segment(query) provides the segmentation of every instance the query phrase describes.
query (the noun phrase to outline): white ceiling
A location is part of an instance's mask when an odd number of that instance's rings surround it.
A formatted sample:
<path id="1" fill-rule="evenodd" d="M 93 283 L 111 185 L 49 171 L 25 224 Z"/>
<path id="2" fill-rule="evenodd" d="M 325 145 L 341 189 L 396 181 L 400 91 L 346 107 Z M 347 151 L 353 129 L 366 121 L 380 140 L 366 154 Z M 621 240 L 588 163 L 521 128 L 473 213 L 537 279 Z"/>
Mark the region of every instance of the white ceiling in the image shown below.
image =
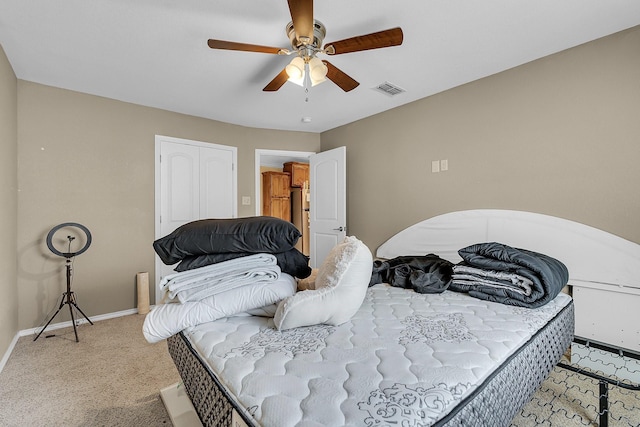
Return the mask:
<path id="1" fill-rule="evenodd" d="M 640 24 L 640 0 L 315 0 L 314 17 L 328 27 L 325 43 L 399 26 L 404 30 L 404 42 L 401 46 L 333 56 L 330 62 L 360 82 L 360 86 L 347 94 L 330 81 L 306 90 L 289 82 L 276 92 L 263 92 L 262 88 L 283 69 L 291 57 L 248 52 L 212 50 L 205 43 L 211 38 L 277 47 L 290 48 L 284 29 L 290 18 L 287 0 L 0 0 L 0 41 L 18 78 L 43 84 L 245 126 L 275 129 L 322 132 L 533 60 Z M 392 97 L 371 89 L 386 81 L 407 90 L 402 94 Z M 302 117 L 311 117 L 311 123 L 303 123 Z"/>

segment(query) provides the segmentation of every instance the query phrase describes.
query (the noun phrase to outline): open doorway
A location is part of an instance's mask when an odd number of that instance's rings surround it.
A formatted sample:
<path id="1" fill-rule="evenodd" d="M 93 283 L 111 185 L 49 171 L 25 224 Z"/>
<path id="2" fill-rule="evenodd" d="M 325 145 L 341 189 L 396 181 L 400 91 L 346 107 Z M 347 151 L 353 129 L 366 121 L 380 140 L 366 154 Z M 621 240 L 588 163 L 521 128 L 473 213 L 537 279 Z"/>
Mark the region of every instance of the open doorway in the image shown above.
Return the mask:
<path id="1" fill-rule="evenodd" d="M 309 244 L 310 266 L 316 268 L 324 259 L 331 248 L 345 237 L 346 233 L 346 147 L 339 147 L 320 153 L 273 150 L 256 150 L 255 171 L 255 185 L 256 215 L 262 215 L 262 198 L 261 191 L 262 181 L 261 164 L 278 167 L 288 162 L 308 162 L 309 166 Z"/>
<path id="2" fill-rule="evenodd" d="M 255 213 L 257 216 L 262 215 L 262 171 L 266 168 L 282 170 L 285 163 L 292 162 L 309 163 L 309 157 L 316 152 L 288 151 L 282 150 L 256 149 L 255 154 L 255 193 L 254 197 L 255 203 Z"/>
<path id="3" fill-rule="evenodd" d="M 309 244 L 310 240 L 309 209 L 309 157 L 316 153 L 276 150 L 256 150 L 255 190 L 255 208 L 256 215 L 264 215 L 277 217 L 293 223 L 300 231 L 302 235 L 295 247 L 305 255 L 310 256 Z"/>

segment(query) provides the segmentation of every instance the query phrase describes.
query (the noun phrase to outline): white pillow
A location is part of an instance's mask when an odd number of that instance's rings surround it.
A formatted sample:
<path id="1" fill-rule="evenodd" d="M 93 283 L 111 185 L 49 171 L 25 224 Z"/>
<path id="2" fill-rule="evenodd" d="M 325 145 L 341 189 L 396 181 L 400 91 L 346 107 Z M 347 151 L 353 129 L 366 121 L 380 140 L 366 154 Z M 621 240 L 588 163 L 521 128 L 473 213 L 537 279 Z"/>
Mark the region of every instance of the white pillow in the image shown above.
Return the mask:
<path id="1" fill-rule="evenodd" d="M 292 296 L 286 298 L 279 303 L 274 319 L 275 326 L 279 331 L 296 327 L 320 324 L 338 325 L 347 321 L 354 315 L 361 305 L 366 293 L 372 272 L 373 261 L 371 252 L 366 245 L 355 237 L 349 236 L 331 250 L 320 267 L 315 282 L 315 289 L 300 291 Z"/>

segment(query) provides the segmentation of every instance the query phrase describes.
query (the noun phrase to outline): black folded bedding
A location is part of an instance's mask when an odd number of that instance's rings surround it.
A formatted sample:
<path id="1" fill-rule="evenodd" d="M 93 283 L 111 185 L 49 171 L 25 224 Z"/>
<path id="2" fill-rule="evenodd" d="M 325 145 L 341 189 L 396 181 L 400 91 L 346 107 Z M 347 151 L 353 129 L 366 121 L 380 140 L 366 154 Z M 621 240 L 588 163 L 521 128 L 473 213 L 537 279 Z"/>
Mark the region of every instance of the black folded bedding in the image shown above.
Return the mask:
<path id="1" fill-rule="evenodd" d="M 287 251 L 293 248 L 301 236 L 300 231 L 291 223 L 278 218 L 265 216 L 225 219 L 207 219 L 190 222 L 178 228 L 168 235 L 156 240 L 153 244 L 154 249 L 164 263 L 170 265 L 178 262 L 187 257 L 209 254 L 226 253 L 278 253 Z"/>
<path id="2" fill-rule="evenodd" d="M 477 298 L 512 305 L 533 308 L 541 306 L 554 299 L 568 282 L 569 274 L 565 265 L 560 261 L 547 255 L 523 249 L 514 248 L 497 242 L 491 242 L 472 245 L 457 251 L 464 261 L 453 267 L 453 279 L 448 289 L 455 291 L 466 292 Z"/>
<path id="3" fill-rule="evenodd" d="M 301 279 L 309 277 L 312 271 L 309 265 L 309 258 L 295 248 L 283 252 L 273 253 L 282 272 Z M 250 253 L 238 252 L 229 252 L 231 253 L 209 254 L 185 257 L 176 267 L 175 271 L 180 272 L 202 267 L 221 262 L 245 256 L 251 255 Z"/>

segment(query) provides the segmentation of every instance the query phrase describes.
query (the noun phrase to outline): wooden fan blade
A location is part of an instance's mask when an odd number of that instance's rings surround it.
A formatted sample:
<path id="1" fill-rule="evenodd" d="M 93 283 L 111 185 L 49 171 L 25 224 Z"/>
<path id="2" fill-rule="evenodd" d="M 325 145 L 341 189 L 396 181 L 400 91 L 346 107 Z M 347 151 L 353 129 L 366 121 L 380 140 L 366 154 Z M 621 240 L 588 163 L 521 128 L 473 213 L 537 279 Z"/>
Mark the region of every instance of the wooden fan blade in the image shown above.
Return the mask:
<path id="1" fill-rule="evenodd" d="M 288 79 L 289 77 L 287 73 L 286 74 L 286 69 L 284 69 L 268 84 L 263 89 L 263 91 L 276 91 L 284 85 Z"/>
<path id="2" fill-rule="evenodd" d="M 348 92 L 356 88 L 359 84 L 358 82 L 342 71 L 327 61 L 323 61 L 326 65 L 328 70 L 326 77 L 332 81 L 344 91 Z"/>
<path id="3" fill-rule="evenodd" d="M 220 40 L 208 39 L 208 46 L 213 49 L 233 50 L 238 51 L 256 52 L 260 53 L 277 54 L 283 54 L 287 50 L 280 48 L 272 47 L 241 43 Z"/>
<path id="4" fill-rule="evenodd" d="M 297 39 L 304 44 L 309 44 L 313 42 L 314 35 L 313 4 L 313 0 L 288 0 L 288 3 L 294 29 Z"/>
<path id="5" fill-rule="evenodd" d="M 325 53 L 331 55 L 347 53 L 394 46 L 401 45 L 403 41 L 403 33 L 401 28 L 395 28 L 369 34 L 350 38 L 330 43 L 324 46 Z"/>

